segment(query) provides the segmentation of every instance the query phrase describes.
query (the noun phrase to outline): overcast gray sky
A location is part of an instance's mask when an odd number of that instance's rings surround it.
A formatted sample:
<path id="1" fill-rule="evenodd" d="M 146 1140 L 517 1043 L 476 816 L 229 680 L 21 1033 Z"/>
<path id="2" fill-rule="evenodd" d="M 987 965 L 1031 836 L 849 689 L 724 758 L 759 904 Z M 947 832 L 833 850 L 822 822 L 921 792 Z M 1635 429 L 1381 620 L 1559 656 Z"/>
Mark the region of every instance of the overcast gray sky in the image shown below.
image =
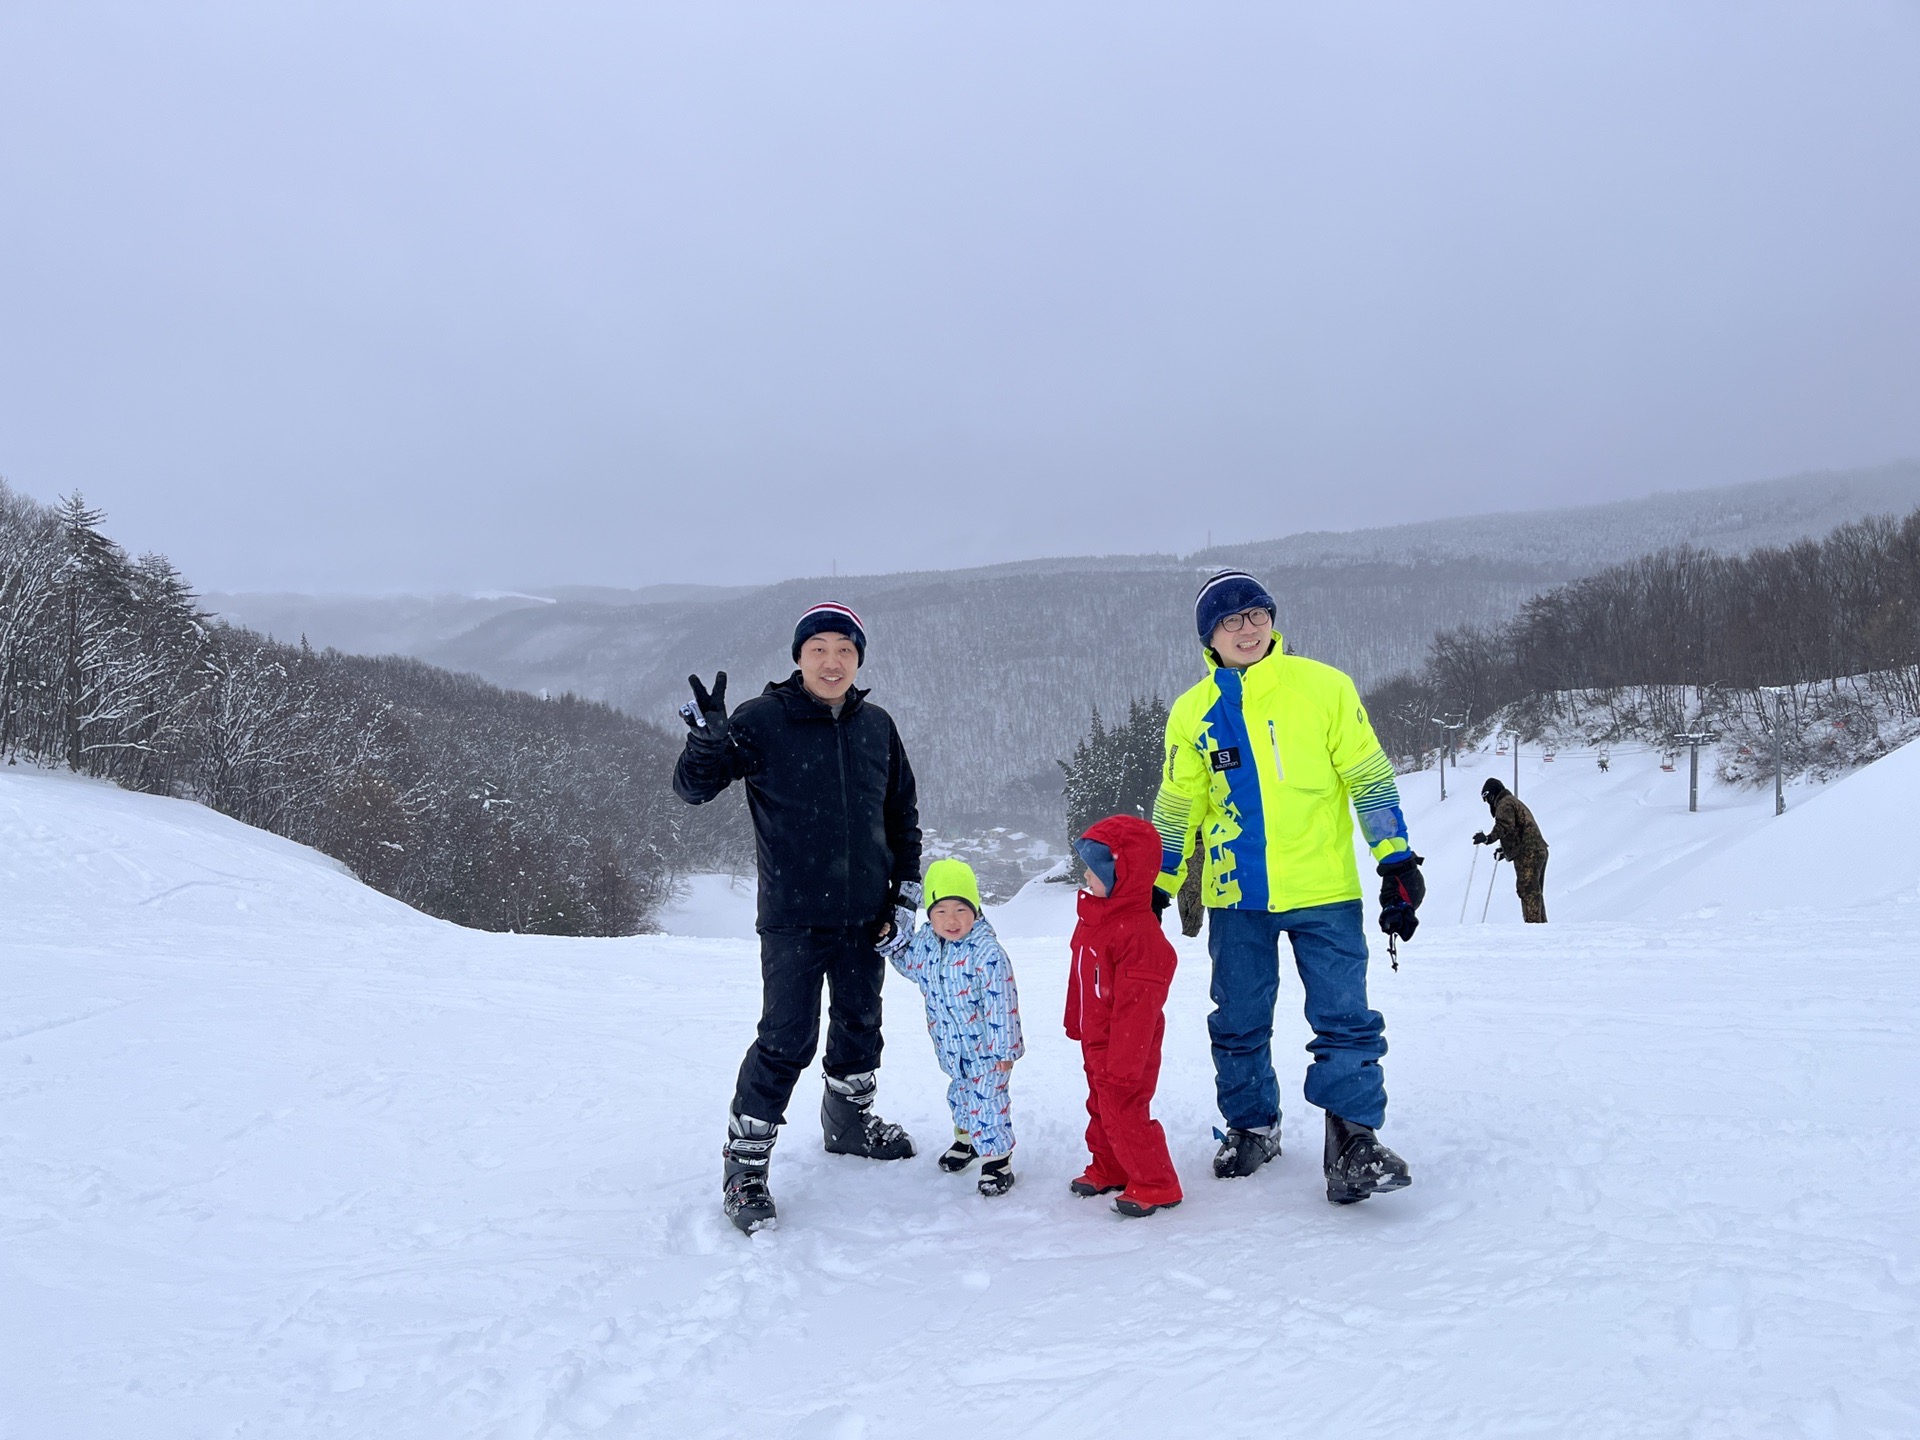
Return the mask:
<path id="1" fill-rule="evenodd" d="M 567 582 L 735 581 L 1081 552 L 1147 550 L 1746 480 L 1920 455 L 1920 2 L 1906 0 L 1415 3 L 687 3 L 133 3 L 15 0 L 0 15 L 0 476 L 42 498 L 81 488 L 131 548 L 164 550 L 203 588 L 438 589 Z"/>

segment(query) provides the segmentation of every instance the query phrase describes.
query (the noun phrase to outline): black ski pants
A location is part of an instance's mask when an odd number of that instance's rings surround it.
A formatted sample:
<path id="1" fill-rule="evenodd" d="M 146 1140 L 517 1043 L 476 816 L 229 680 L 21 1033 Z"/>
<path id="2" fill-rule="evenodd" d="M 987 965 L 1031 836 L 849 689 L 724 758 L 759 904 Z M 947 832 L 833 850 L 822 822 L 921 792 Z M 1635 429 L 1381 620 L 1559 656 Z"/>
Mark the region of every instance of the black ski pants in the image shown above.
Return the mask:
<path id="1" fill-rule="evenodd" d="M 813 1060 L 819 1040 L 820 1000 L 823 979 L 829 987 L 828 1028 L 824 1071 L 838 1079 L 875 1070 L 881 1059 L 882 989 L 886 965 L 873 944 L 873 925 L 850 928 L 785 928 L 761 930 L 763 1006 L 756 1039 L 740 1066 L 733 1105 L 737 1113 L 781 1125 L 794 1087 Z"/>

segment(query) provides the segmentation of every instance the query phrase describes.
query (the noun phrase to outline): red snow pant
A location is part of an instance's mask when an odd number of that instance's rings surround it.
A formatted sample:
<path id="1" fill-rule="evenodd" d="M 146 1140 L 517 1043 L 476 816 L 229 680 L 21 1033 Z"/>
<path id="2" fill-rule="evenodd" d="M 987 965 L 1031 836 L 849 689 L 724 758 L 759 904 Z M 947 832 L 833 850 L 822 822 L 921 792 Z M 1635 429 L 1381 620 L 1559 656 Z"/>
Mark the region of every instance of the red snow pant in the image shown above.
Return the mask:
<path id="1" fill-rule="evenodd" d="M 1089 1086 L 1086 1143 L 1093 1159 L 1083 1177 L 1099 1189 L 1124 1185 L 1125 1197 L 1142 1205 L 1163 1205 L 1183 1199 L 1161 1124 L 1151 1118 L 1149 1107 L 1157 1086 L 1165 1021 L 1158 1017 L 1138 1075 L 1124 1078 L 1110 1074 L 1106 1064 L 1108 1047 L 1105 1041 L 1082 1041 L 1083 1059 Z"/>

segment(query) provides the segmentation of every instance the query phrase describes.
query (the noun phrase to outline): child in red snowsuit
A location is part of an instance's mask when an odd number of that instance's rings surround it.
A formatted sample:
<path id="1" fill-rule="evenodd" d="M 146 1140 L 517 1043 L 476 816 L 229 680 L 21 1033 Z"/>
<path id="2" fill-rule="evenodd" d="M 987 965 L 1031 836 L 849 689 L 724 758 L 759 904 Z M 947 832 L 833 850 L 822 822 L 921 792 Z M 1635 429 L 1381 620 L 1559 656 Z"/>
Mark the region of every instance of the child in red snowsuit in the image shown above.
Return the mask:
<path id="1" fill-rule="evenodd" d="M 1081 1042 L 1089 1088 L 1087 1141 L 1092 1163 L 1069 1188 L 1085 1197 L 1122 1189 L 1113 1207 L 1124 1216 L 1143 1216 L 1180 1203 L 1182 1193 L 1160 1124 L 1148 1112 L 1157 1082 L 1164 1025 L 1163 1009 L 1176 965 L 1176 953 L 1163 933 L 1151 900 L 1161 861 L 1158 831 L 1137 816 L 1113 816 L 1092 826 L 1075 846 L 1087 864 L 1088 885 L 1078 897 L 1079 921 L 1074 932 L 1065 1017 L 1066 1035 Z"/>

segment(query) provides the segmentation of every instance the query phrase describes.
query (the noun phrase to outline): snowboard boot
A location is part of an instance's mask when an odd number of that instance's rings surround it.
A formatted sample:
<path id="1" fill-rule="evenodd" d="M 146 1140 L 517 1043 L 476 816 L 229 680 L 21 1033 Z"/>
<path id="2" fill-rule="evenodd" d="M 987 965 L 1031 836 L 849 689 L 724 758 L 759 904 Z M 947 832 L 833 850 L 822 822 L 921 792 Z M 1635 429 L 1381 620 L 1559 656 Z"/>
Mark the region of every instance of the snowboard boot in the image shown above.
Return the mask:
<path id="1" fill-rule="evenodd" d="M 946 1173 L 958 1174 L 966 1170 L 977 1157 L 977 1152 L 972 1145 L 968 1134 L 956 1130 L 956 1137 L 953 1143 L 938 1159 L 939 1168 Z"/>
<path id="2" fill-rule="evenodd" d="M 827 1076 L 821 1115 L 827 1152 L 880 1160 L 908 1159 L 917 1152 L 911 1139 L 901 1127 L 884 1121 L 871 1112 L 876 1086 L 873 1072 L 842 1078 Z"/>
<path id="3" fill-rule="evenodd" d="M 1263 1165 L 1281 1154 L 1281 1135 L 1279 1123 L 1255 1128 L 1231 1127 L 1224 1134 L 1217 1129 L 1214 1133 L 1221 1143 L 1213 1162 L 1213 1173 L 1217 1179 L 1247 1177 Z"/>
<path id="4" fill-rule="evenodd" d="M 1124 1184 L 1100 1184 L 1090 1169 L 1079 1177 L 1071 1181 L 1069 1186 L 1071 1193 L 1078 1197 L 1088 1198 L 1124 1190 Z"/>
<path id="5" fill-rule="evenodd" d="M 727 1141 L 723 1149 L 723 1211 L 732 1224 L 746 1234 L 777 1227 L 777 1214 L 767 1181 L 770 1158 L 778 1127 L 753 1117 L 732 1113 L 729 1120 Z"/>
<path id="6" fill-rule="evenodd" d="M 1352 1123 L 1326 1112 L 1324 1163 L 1328 1202 L 1346 1205 L 1366 1199 L 1371 1195 L 1404 1188 L 1412 1182 L 1408 1167 L 1399 1156 L 1379 1142 L 1372 1128 Z"/>
<path id="7" fill-rule="evenodd" d="M 1011 1155 L 984 1161 L 977 1184 L 978 1191 L 982 1196 L 991 1198 L 1006 1194 L 1014 1186 L 1016 1177 L 1011 1169 Z"/>

